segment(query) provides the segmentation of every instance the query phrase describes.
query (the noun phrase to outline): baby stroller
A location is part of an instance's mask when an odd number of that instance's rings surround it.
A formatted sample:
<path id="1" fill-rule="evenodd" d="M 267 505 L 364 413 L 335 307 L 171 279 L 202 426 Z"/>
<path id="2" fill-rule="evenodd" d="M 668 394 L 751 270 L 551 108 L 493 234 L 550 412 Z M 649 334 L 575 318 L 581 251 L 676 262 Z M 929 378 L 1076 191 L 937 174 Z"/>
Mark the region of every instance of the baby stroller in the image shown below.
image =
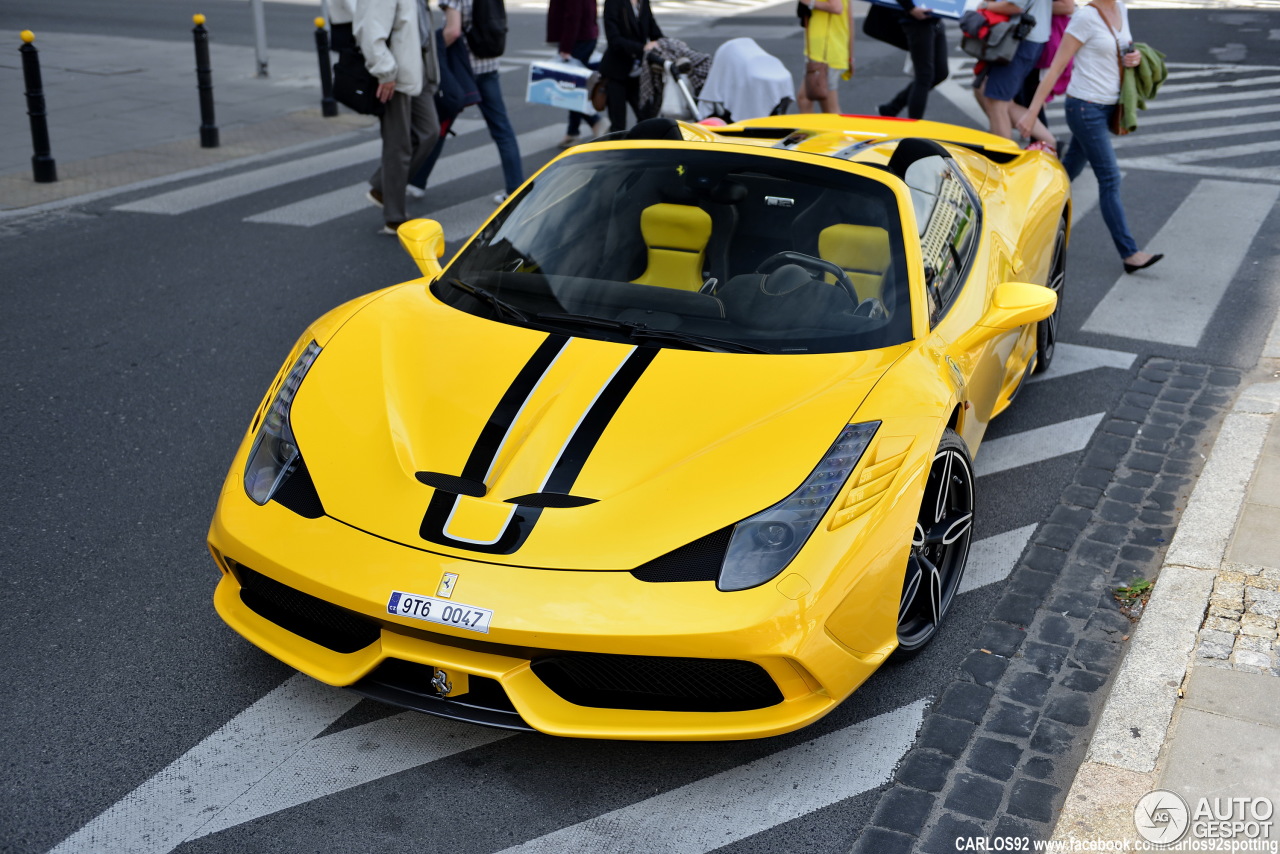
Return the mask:
<path id="1" fill-rule="evenodd" d="M 686 43 L 676 39 L 662 38 L 655 49 L 648 53 L 641 72 L 641 102 L 650 105 L 649 115 L 696 122 L 700 117 L 697 98 L 713 61 L 710 55 L 692 50 Z"/>
<path id="2" fill-rule="evenodd" d="M 785 114 L 791 106 L 796 89 L 790 72 L 782 61 L 766 52 L 751 38 L 743 37 L 727 41 L 718 48 L 703 87 L 698 95 L 700 109 L 699 118 L 714 116 L 731 123 L 764 116 Z"/>

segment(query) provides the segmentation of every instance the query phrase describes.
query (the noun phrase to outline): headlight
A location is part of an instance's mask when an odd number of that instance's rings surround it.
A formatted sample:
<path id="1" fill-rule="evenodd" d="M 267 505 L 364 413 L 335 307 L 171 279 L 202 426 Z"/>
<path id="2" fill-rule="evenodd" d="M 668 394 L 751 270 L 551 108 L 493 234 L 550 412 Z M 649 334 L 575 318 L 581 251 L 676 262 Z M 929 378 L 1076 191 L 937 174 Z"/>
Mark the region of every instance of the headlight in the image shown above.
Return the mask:
<path id="1" fill-rule="evenodd" d="M 312 340 L 298 358 L 270 404 L 260 426 L 246 464 L 243 482 L 248 496 L 259 505 L 266 504 L 297 466 L 301 458 L 290 424 L 290 410 L 295 395 L 304 377 L 322 348 Z"/>
<path id="2" fill-rule="evenodd" d="M 847 425 L 818 466 L 797 490 L 781 502 L 737 524 L 732 535 L 716 586 L 723 591 L 743 590 L 757 586 L 775 577 L 787 566 L 807 540 L 856 466 L 878 428 L 880 421 Z"/>

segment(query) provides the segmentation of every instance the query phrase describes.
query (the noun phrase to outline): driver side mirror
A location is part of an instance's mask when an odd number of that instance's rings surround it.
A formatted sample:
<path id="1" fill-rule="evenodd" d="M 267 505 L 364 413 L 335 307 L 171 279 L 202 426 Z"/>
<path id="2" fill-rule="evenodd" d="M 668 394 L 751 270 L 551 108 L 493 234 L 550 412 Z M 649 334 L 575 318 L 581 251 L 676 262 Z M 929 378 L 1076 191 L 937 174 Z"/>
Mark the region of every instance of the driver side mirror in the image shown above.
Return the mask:
<path id="1" fill-rule="evenodd" d="M 442 274 L 442 267 L 439 261 L 445 250 L 445 242 L 442 225 L 438 222 L 430 219 L 414 219 L 404 223 L 398 228 L 397 233 L 402 246 L 414 260 L 425 277 L 433 279 Z"/>
<path id="2" fill-rule="evenodd" d="M 990 307 L 977 324 L 988 329 L 1006 331 L 1046 319 L 1052 315 L 1057 305 L 1057 293 L 1043 285 L 1015 282 L 1005 282 L 996 287 Z"/>

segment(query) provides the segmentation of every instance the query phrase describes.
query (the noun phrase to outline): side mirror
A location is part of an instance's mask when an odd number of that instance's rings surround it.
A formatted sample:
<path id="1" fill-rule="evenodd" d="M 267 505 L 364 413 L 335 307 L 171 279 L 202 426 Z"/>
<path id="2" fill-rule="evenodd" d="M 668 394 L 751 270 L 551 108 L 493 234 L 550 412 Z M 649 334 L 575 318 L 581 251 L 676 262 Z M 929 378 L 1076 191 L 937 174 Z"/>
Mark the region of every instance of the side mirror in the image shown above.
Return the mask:
<path id="1" fill-rule="evenodd" d="M 1057 296 L 1054 291 L 1041 285 L 1016 282 L 1006 282 L 996 286 L 991 306 L 980 320 L 978 325 L 993 330 L 1011 330 L 1046 319 L 1052 315 L 1057 305 Z"/>
<path id="2" fill-rule="evenodd" d="M 398 228 L 397 233 L 402 246 L 414 260 L 425 277 L 436 278 L 443 272 L 439 260 L 445 252 L 445 241 L 442 227 L 438 221 L 427 219 L 414 219 L 404 223 Z"/>

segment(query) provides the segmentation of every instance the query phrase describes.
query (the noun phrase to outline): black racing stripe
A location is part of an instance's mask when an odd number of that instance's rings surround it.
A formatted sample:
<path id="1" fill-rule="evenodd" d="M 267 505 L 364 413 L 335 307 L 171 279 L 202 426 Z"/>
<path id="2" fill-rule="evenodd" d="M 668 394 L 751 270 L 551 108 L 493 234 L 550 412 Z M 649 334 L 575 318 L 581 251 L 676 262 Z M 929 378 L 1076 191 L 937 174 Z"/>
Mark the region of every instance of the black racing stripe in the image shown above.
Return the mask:
<path id="1" fill-rule="evenodd" d="M 570 339 L 562 335 L 549 335 L 524 365 L 500 400 L 483 428 L 463 468 L 462 478 L 482 483 L 514 420 L 542 377 Z M 458 496 L 436 489 L 433 494 L 420 527 L 420 537 L 432 543 L 488 553 L 505 554 L 513 552 L 524 539 L 537 515 L 526 519 L 530 512 L 518 507 L 512 522 L 497 543 L 486 545 L 458 541 L 448 536 L 444 529 Z"/>
<path id="2" fill-rule="evenodd" d="M 571 494 L 574 483 L 594 448 L 617 411 L 647 368 L 660 352 L 659 348 L 644 347 L 634 350 L 607 385 L 578 427 L 556 464 L 542 491 L 552 493 Z"/>
<path id="3" fill-rule="evenodd" d="M 569 493 L 575 480 L 613 417 L 649 365 L 661 350 L 647 347 L 634 349 L 606 386 L 582 420 L 556 463 L 543 492 Z M 511 554 L 518 550 L 532 531 L 544 508 L 524 505 L 516 506 L 512 519 L 496 543 L 486 545 L 455 540 L 444 533 L 444 526 L 454 505 L 455 496 L 437 491 L 433 496 L 423 520 L 419 535 L 428 541 L 461 549 L 490 554 Z M 511 419 L 519 410 L 525 398 L 519 398 L 511 412 Z M 532 382 L 526 392 L 526 396 L 533 391 Z M 498 408 L 509 399 L 507 394 Z M 488 462 L 480 476 L 487 472 Z"/>
<path id="4" fill-rule="evenodd" d="M 546 371 L 570 340 L 566 335 L 549 335 L 525 364 L 497 405 L 484 427 L 463 469 L 461 476 L 466 479 L 483 482 L 506 434 L 523 406 Z"/>

